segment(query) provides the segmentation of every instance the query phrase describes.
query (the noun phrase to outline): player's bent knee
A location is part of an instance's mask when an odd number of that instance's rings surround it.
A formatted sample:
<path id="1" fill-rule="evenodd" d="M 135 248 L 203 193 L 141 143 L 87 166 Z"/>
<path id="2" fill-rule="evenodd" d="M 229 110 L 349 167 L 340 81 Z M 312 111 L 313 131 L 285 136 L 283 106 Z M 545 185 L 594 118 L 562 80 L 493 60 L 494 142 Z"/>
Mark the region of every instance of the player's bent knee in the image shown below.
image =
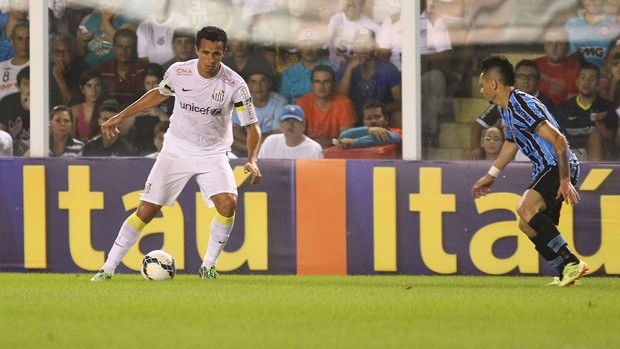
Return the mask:
<path id="1" fill-rule="evenodd" d="M 517 213 L 521 220 L 526 221 L 524 222 L 529 222 L 532 218 L 537 212 L 538 210 L 531 206 L 527 205 L 522 202 L 520 202 L 517 207 L 516 209 Z"/>
<path id="2" fill-rule="evenodd" d="M 141 201 L 136 212 L 136 214 L 144 223 L 148 224 L 155 216 L 160 210 L 162 206 L 151 203 L 145 201 Z"/>
<path id="3" fill-rule="evenodd" d="M 237 204 L 237 199 L 236 195 L 229 193 L 221 193 L 215 195 L 211 198 L 219 214 L 225 217 L 230 217 L 234 215 L 236 210 Z"/>

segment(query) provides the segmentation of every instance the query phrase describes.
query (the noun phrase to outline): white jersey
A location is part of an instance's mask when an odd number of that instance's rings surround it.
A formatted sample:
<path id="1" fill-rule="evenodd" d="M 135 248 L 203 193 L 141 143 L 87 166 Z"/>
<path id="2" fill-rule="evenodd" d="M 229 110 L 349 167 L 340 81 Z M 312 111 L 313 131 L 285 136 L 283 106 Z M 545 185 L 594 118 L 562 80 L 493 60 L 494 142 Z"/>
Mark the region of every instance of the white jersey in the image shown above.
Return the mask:
<path id="1" fill-rule="evenodd" d="M 199 74 L 197 65 L 198 58 L 184 62 L 173 63 L 167 71 L 158 89 L 161 94 L 175 97 L 175 102 L 169 128 L 165 135 L 162 152 L 168 152 L 183 156 L 207 157 L 228 152 L 233 142 L 232 125 L 232 115 L 233 107 L 237 112 L 241 126 L 257 123 L 258 119 L 247 84 L 239 75 L 225 65 L 221 63 L 219 71 L 214 77 L 206 79 Z"/>
<path id="2" fill-rule="evenodd" d="M 429 20 L 427 12 L 425 10 L 420 17 L 420 54 L 423 55 L 439 53 L 444 51 L 451 50 L 452 48 L 450 37 L 446 24 L 443 18 L 440 17 L 433 23 Z"/>
<path id="3" fill-rule="evenodd" d="M 262 145 L 258 155 L 259 159 L 290 159 L 313 158 L 323 158 L 323 150 L 319 143 L 307 137 L 305 139 L 302 143 L 297 146 L 293 147 L 286 145 L 284 134 L 273 134 L 267 137 Z"/>
<path id="4" fill-rule="evenodd" d="M 137 37 L 137 48 L 139 57 L 147 57 L 151 63 L 164 64 L 175 57 L 172 45 L 174 30 L 179 27 L 188 27 L 190 24 L 184 17 L 174 12 L 162 23 L 157 22 L 155 15 L 150 16 L 139 24 L 136 31 Z"/>
<path id="5" fill-rule="evenodd" d="M 396 66 L 400 70 L 402 70 L 401 58 L 402 54 L 402 29 L 400 16 L 395 23 L 391 17 L 388 17 L 381 26 L 376 37 L 376 41 L 379 48 L 391 50 L 390 62 Z"/>
<path id="6" fill-rule="evenodd" d="M 343 11 L 332 16 L 328 24 L 329 50 L 329 61 L 338 67 L 345 65 L 347 60 L 353 55 L 353 42 L 356 31 L 362 28 L 366 28 L 370 29 L 376 34 L 379 28 L 378 24 L 368 17 L 363 14 L 360 19 L 353 21 L 349 21 Z"/>
<path id="7" fill-rule="evenodd" d="M 17 83 L 17 74 L 25 67 L 29 66 L 29 62 L 18 66 L 12 64 L 12 58 L 4 61 L 0 62 L 0 99 L 10 94 L 18 92 Z"/>

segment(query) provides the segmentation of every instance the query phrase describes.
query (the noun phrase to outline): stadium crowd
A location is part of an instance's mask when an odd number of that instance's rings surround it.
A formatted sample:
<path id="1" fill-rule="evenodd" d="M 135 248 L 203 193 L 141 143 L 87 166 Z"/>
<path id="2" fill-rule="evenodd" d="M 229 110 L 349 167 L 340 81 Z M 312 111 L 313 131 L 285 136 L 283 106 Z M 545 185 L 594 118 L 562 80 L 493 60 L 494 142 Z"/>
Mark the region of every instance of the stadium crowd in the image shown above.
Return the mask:
<path id="1" fill-rule="evenodd" d="M 117 0 L 95 1 L 49 0 L 49 46 L 50 156 L 151 156 L 157 152 L 157 142 L 161 140 L 161 125 L 171 116 L 174 100 L 134 115 L 121 126 L 121 140 L 111 143 L 102 138 L 99 127 L 106 115 L 125 107 L 161 82 L 167 69 L 174 63 L 195 58 L 194 33 L 204 25 L 216 25 L 227 31 L 230 40 L 228 53 L 223 62 L 242 76 L 250 86 L 264 140 L 281 132 L 281 118 L 284 105 L 299 105 L 303 112 L 303 134 L 324 148 L 345 147 L 338 139 L 348 139 L 349 129 L 365 128 L 364 104 L 371 100 L 385 113 L 385 126 L 400 135 L 403 122 L 401 89 L 402 43 L 400 0 L 222 0 L 186 1 L 156 0 L 125 2 Z M 565 21 L 541 24 L 545 32 L 540 43 L 540 57 L 517 63 L 517 87 L 540 98 L 557 114 L 562 130 L 576 146 L 581 160 L 620 160 L 620 133 L 618 129 L 618 113 L 620 105 L 620 11 L 615 0 L 575 0 Z M 422 145 L 431 150 L 442 146 L 440 122 L 455 121 L 455 99 L 480 97 L 475 88 L 478 72 L 477 59 L 488 52 L 488 47 L 472 39 L 477 16 L 492 13 L 507 2 L 499 0 L 421 0 L 420 23 Z M 29 94 L 29 21 L 27 0 L 0 0 L 0 138 L 12 137 L 11 150 L 2 149 L 2 154 L 28 157 L 30 117 Z M 489 107 L 473 124 L 467 152 L 472 159 L 489 158 L 484 139 L 505 139 L 497 135 L 487 136 L 485 129 L 495 126 L 504 129 L 495 107 Z M 245 157 L 245 132 L 233 115 L 234 156 Z M 387 137 L 382 131 L 368 146 L 374 146 Z"/>

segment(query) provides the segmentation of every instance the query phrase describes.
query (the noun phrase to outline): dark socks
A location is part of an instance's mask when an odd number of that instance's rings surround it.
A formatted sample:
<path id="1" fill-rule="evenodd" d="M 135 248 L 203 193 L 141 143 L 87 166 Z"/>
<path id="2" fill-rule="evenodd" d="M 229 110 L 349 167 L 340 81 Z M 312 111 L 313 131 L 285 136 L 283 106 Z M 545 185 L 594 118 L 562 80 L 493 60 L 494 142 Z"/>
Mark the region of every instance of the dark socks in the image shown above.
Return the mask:
<path id="1" fill-rule="evenodd" d="M 564 263 L 564 259 L 556 253 L 550 248 L 547 245 L 540 237 L 540 235 L 538 235 L 533 238 L 530 238 L 539 254 L 546 260 L 548 264 L 555 268 L 559 275 L 562 275 L 563 267 Z"/>
<path id="2" fill-rule="evenodd" d="M 528 224 L 538 235 L 531 239 L 536 246 L 536 250 L 561 274 L 562 271 L 565 265 L 572 262 L 579 263 L 579 259 L 572 253 L 563 236 L 560 234 L 555 225 L 547 216 L 539 212 L 532 218 Z"/>

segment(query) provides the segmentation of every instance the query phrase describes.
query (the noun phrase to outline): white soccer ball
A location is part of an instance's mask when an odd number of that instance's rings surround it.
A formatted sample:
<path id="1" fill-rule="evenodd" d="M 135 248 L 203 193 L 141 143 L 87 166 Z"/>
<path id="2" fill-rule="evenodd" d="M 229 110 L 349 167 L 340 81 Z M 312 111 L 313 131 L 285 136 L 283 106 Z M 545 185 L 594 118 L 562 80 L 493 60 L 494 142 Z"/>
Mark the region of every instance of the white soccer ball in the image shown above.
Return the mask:
<path id="1" fill-rule="evenodd" d="M 146 254 L 142 262 L 141 273 L 146 280 L 155 280 L 159 281 L 164 280 L 170 280 L 175 276 L 176 272 L 175 261 L 171 255 L 162 250 L 155 250 Z"/>

